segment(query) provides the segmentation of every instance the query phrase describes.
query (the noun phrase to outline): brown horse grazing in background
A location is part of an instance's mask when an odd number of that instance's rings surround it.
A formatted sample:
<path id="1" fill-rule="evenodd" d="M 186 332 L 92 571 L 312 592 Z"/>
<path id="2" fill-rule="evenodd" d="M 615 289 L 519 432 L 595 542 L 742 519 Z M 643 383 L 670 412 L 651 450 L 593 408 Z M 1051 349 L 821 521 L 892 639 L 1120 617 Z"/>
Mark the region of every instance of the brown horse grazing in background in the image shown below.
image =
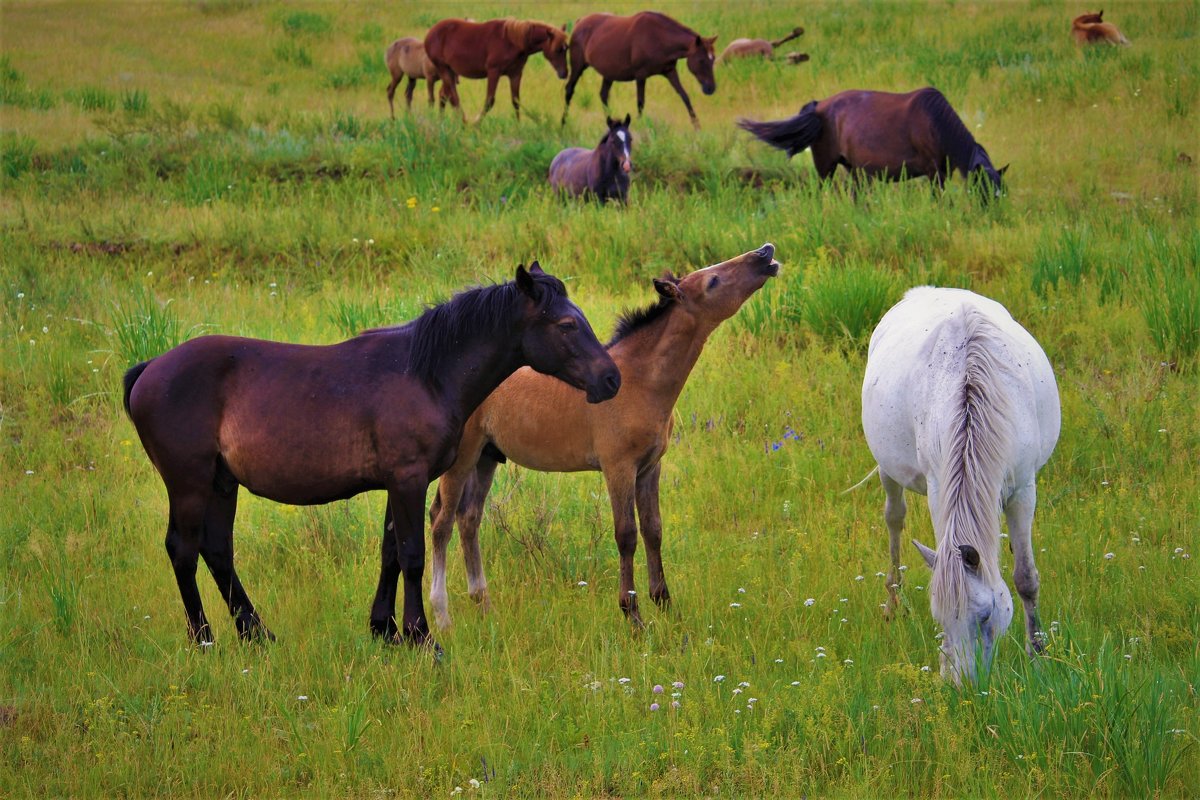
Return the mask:
<path id="1" fill-rule="evenodd" d="M 487 79 L 487 93 L 480 119 L 493 107 L 498 80 L 505 75 L 509 79 L 512 104 L 518 120 L 520 116 L 519 94 L 522 73 L 529 56 L 541 51 L 552 65 L 560 80 L 567 76 L 567 35 L 564 30 L 536 21 L 507 18 L 478 23 L 460 19 L 449 19 L 438 22 L 427 33 L 424 43 L 427 56 L 435 66 L 443 82 L 438 107 L 443 108 L 448 100 L 453 107 L 461 109 L 457 86 L 458 78 Z"/>
<path id="2" fill-rule="evenodd" d="M 550 166 L 548 176 L 550 186 L 577 196 L 589 195 L 597 197 L 602 203 L 610 199 L 627 202 L 630 183 L 632 136 L 629 131 L 630 117 L 627 113 L 625 120 L 607 119 L 608 130 L 594 150 L 577 147 L 564 150 L 557 154 Z"/>
<path id="3" fill-rule="evenodd" d="M 684 102 L 694 126 L 698 129 L 699 124 L 688 95 L 681 85 L 677 69 L 677 61 L 685 58 L 689 70 L 698 80 L 705 95 L 712 95 L 717 87 L 713 74 L 715 36 L 703 37 L 670 17 L 656 12 L 642 12 L 626 18 L 604 13 L 586 15 L 577 21 L 570 40 L 570 58 L 571 72 L 566 87 L 563 120 L 564 125 L 575 87 L 582 73 L 590 66 L 603 76 L 599 99 L 606 108 L 613 81 L 636 81 L 638 115 L 643 112 L 646 80 L 655 75 L 665 76 Z"/>
<path id="4" fill-rule="evenodd" d="M 1111 23 L 1104 22 L 1102 18 L 1103 10 L 1095 13 L 1086 13 L 1075 18 L 1072 22 L 1072 36 L 1077 45 L 1104 43 L 1126 46 L 1130 45 L 1129 40 Z"/>
<path id="5" fill-rule="evenodd" d="M 437 71 L 425 54 L 423 42 L 410 36 L 395 40 L 386 51 L 386 63 L 392 78 L 387 91 L 392 120 L 394 117 L 394 97 L 397 86 L 405 77 L 409 78 L 405 93 L 406 107 L 411 109 L 412 97 L 417 80 L 424 79 L 427 83 L 429 106 L 434 104 L 434 85 L 439 78 Z"/>
<path id="6" fill-rule="evenodd" d="M 528 370 L 519 370 L 496 390 L 467 422 L 456 460 L 442 478 L 431 511 L 434 550 L 431 601 L 439 626 L 450 626 L 445 580 L 446 550 L 457 517 L 467 569 L 470 596 L 486 608 L 489 599 L 478 546 L 478 527 L 497 464 L 508 460 L 531 469 L 550 472 L 601 471 L 609 493 L 620 560 L 619 606 L 635 625 L 642 625 L 632 573 L 639 523 L 646 548 L 650 598 L 661 606 L 670 601 L 661 558 L 662 523 L 659 508 L 660 462 L 671 440 L 674 406 L 711 332 L 732 315 L 780 269 L 771 244 L 679 279 L 669 276 L 653 282 L 660 297 L 655 305 L 623 316 L 607 348 L 624 375 L 621 393 L 602 406 L 588 406 L 580 393 Z"/>
<path id="7" fill-rule="evenodd" d="M 738 125 L 769 145 L 785 150 L 790 157 L 810 147 L 817 172 L 822 181 L 831 177 L 839 163 L 854 175 L 896 180 L 926 175 L 940 190 L 950 170 L 957 170 L 967 179 L 978 176 L 990 186 L 993 196 L 1000 196 L 1005 168 L 995 170 L 985 149 L 977 143 L 941 92 L 929 87 L 903 94 L 858 90 L 846 91 L 820 101 L 810 101 L 795 117 L 770 123 L 740 119 Z"/>
<path id="8" fill-rule="evenodd" d="M 324 504 L 378 488 L 388 491 L 389 518 L 382 547 L 383 569 L 370 620 L 373 633 L 395 640 L 432 644 L 420 593 L 425 560 L 423 517 L 427 487 L 453 462 L 465 420 L 494 388 L 524 364 L 585 391 L 589 403 L 613 398 L 621 384 L 618 370 L 559 280 L 543 272 L 535 262 L 529 270 L 518 266 L 514 282 L 465 291 L 404 326 L 369 331 L 337 345 L 307 346 L 225 336 L 198 337 L 128 371 L 125 376 L 124 406 L 167 490 L 170 511 L 165 545 L 184 604 L 191 637 L 201 645 L 213 639 L 196 583 L 197 557 L 204 557 L 243 639 L 272 639 L 233 569 L 233 525 L 240 485 L 257 495 L 292 505 Z M 396 582 L 404 574 L 403 628 L 395 620 Z"/>
<path id="9" fill-rule="evenodd" d="M 772 59 L 775 48 L 804 34 L 804 27 L 796 27 L 790 34 L 776 41 L 772 42 L 762 39 L 739 38 L 732 41 L 722 52 L 719 59 L 722 63 L 738 59 L 753 58 Z M 788 60 L 795 64 L 808 60 L 808 55 L 794 53 L 789 55 Z"/>

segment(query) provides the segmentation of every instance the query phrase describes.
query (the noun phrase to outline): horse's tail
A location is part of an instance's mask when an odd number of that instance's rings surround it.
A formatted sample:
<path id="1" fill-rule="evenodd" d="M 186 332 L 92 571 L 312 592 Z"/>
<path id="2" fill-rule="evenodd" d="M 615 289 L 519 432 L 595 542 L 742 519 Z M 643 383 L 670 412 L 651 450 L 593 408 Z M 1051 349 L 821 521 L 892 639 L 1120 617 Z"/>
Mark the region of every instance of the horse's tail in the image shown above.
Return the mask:
<path id="1" fill-rule="evenodd" d="M 123 402 L 127 415 L 132 416 L 130 404 L 130 397 L 135 383 L 148 366 L 150 365 L 151 361 L 145 361 L 134 366 L 127 370 L 124 376 L 124 387 Z"/>
<path id="2" fill-rule="evenodd" d="M 964 305 L 962 316 L 963 383 L 942 444 L 942 451 L 935 472 L 939 498 L 934 515 L 934 527 L 938 535 L 939 557 L 933 578 L 932 601 L 946 609 L 963 609 L 966 602 L 966 577 L 962 568 L 948 568 L 963 545 L 970 545 L 981 555 L 979 569 L 988 584 L 1001 581 L 996 557 L 999 528 L 1000 495 L 1009 465 L 1009 448 L 1015 434 L 1014 407 L 1003 385 L 1003 368 L 996 356 L 1005 348 L 994 325 L 976 308 Z"/>
<path id="3" fill-rule="evenodd" d="M 817 101 L 813 100 L 804 106 L 796 116 L 783 120 L 768 122 L 760 122 L 743 118 L 738 120 L 738 126 L 749 132 L 762 141 L 774 147 L 785 150 L 790 158 L 809 147 L 822 135 L 823 123 L 816 110 Z"/>
<path id="4" fill-rule="evenodd" d="M 805 33 L 804 28 L 797 26 L 791 33 L 780 39 L 771 43 L 773 48 L 778 47 L 787 42 L 799 37 Z"/>

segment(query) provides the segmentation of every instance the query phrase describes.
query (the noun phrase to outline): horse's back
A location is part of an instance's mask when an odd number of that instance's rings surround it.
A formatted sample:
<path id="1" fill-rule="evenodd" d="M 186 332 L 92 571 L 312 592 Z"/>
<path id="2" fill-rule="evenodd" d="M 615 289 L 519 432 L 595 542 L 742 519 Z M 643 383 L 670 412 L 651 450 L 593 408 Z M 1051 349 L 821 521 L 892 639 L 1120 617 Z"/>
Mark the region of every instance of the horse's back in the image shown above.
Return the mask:
<path id="1" fill-rule="evenodd" d="M 995 390 L 1006 394 L 1014 437 L 1011 447 L 1014 472 L 1033 474 L 1050 456 L 1060 430 L 1059 399 L 1053 371 L 1041 346 L 998 302 L 965 290 L 920 286 L 907 292 L 903 300 L 886 313 L 871 337 L 863 386 L 863 425 L 870 447 L 882 470 L 905 485 L 922 491 L 931 455 L 940 449 L 941 437 L 961 398 L 967 367 L 967 339 L 978 336 L 999 368 Z"/>
<path id="2" fill-rule="evenodd" d="M 564 189 L 576 194 L 587 190 L 586 162 L 592 151 L 579 147 L 563 149 L 552 160 L 548 173 L 549 184 L 556 189 Z"/>
<path id="3" fill-rule="evenodd" d="M 740 58 L 756 57 L 771 58 L 773 54 L 773 47 L 767 40 L 743 38 L 739 38 L 730 42 L 728 46 L 721 53 L 720 60 L 725 61 Z"/>

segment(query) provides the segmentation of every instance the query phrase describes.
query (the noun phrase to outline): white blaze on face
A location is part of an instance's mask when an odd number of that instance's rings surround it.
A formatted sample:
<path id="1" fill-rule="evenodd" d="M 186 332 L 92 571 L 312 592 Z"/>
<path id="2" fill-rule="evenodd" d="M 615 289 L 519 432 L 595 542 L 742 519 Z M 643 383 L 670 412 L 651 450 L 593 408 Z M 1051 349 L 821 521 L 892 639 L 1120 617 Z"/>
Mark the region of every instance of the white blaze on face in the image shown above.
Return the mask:
<path id="1" fill-rule="evenodd" d="M 629 165 L 631 158 L 629 143 L 625 132 L 620 130 L 616 131 L 617 138 L 622 144 L 624 159 L 625 163 Z"/>

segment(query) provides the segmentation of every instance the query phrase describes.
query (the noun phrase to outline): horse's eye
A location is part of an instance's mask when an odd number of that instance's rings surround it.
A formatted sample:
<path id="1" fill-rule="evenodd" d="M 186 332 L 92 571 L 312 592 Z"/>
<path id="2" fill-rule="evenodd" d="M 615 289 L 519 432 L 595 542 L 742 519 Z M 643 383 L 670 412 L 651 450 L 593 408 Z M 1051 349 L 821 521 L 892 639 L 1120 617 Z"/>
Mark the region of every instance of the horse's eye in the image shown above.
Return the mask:
<path id="1" fill-rule="evenodd" d="M 574 332 L 578 327 L 575 321 L 571 320 L 568 320 L 558 323 L 559 329 L 565 333 Z"/>
<path id="2" fill-rule="evenodd" d="M 707 287 L 710 290 L 716 287 L 720 282 L 719 277 L 714 275 L 709 281 Z"/>

